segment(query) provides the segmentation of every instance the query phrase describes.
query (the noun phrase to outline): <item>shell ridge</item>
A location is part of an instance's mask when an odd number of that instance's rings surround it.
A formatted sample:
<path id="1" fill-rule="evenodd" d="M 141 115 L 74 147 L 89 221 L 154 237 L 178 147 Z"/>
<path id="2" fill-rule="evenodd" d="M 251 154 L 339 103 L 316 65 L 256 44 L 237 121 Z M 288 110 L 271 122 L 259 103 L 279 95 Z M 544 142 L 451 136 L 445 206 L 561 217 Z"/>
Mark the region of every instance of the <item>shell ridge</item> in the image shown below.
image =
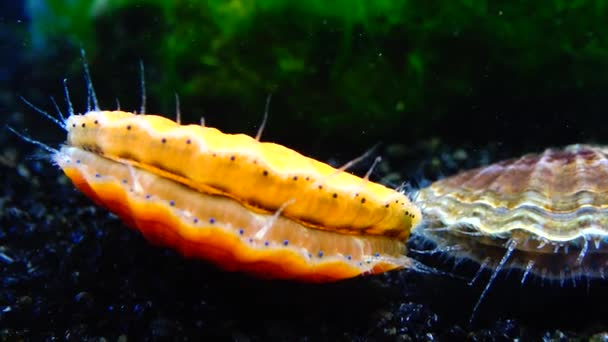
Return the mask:
<path id="1" fill-rule="evenodd" d="M 428 198 L 428 191 L 424 192 L 423 198 L 418 198 L 414 201 L 420 205 L 427 207 L 437 198 L 442 197 L 451 198 L 458 202 L 465 204 L 472 203 L 484 203 L 498 208 L 500 202 L 509 203 L 509 206 L 501 205 L 506 209 L 516 209 L 521 206 L 526 205 L 535 205 L 545 208 L 550 208 L 555 205 L 556 198 L 547 198 L 545 193 L 541 190 L 536 188 L 531 188 L 516 194 L 506 195 L 491 189 L 486 190 L 483 196 L 477 196 L 478 199 L 471 201 L 472 195 L 466 196 L 460 192 L 455 192 L 443 195 L 433 191 L 433 198 Z M 604 208 L 608 207 L 608 203 L 603 199 L 608 197 L 608 189 L 600 191 L 594 190 L 592 186 L 587 186 L 570 193 L 562 194 L 559 199 L 559 203 L 571 203 L 571 206 L 562 206 L 559 211 L 567 212 L 576 211 L 576 207 L 585 205 L 589 205 Z"/>
<path id="2" fill-rule="evenodd" d="M 608 235 L 608 228 L 604 227 L 598 221 L 608 222 L 608 208 L 599 208 L 592 206 L 584 206 L 572 211 L 561 213 L 550 213 L 532 204 L 523 204 L 515 208 L 509 209 L 498 207 L 479 201 L 472 203 L 460 203 L 454 198 L 446 197 L 432 208 L 425 207 L 426 220 L 430 213 L 434 213 L 440 220 L 449 226 L 458 222 L 467 222 L 476 226 L 479 230 L 491 233 L 498 233 L 518 229 L 523 229 L 547 237 L 551 236 L 546 230 L 547 215 L 551 220 L 564 225 L 580 221 L 588 221 L 587 227 L 596 227 L 595 231 Z M 465 212 L 475 213 L 476 220 L 471 217 L 465 218 L 441 208 L 451 208 L 458 205 Z M 573 234 L 576 230 L 570 229 L 568 234 L 562 232 L 561 236 L 568 238 L 575 238 L 583 233 Z M 587 217 L 596 217 L 595 220 L 588 220 Z M 526 228 L 521 227 L 526 220 Z M 493 226 L 501 228 L 495 229 L 489 229 Z M 603 220 L 597 219 L 599 215 Z"/>
<path id="3" fill-rule="evenodd" d="M 469 171 L 473 174 L 459 186 L 463 189 L 474 189 L 478 187 L 472 185 L 481 178 L 486 177 L 490 174 L 490 177 L 492 177 L 491 181 L 493 181 L 500 176 L 501 172 L 504 168 L 502 165 L 496 164 L 498 165 L 490 165 L 474 170 Z M 470 172 L 464 172 L 460 177 L 466 176 Z M 439 184 L 443 183 L 439 180 Z M 446 178 L 447 181 L 450 178 Z M 458 175 L 455 177 L 459 177 Z"/>

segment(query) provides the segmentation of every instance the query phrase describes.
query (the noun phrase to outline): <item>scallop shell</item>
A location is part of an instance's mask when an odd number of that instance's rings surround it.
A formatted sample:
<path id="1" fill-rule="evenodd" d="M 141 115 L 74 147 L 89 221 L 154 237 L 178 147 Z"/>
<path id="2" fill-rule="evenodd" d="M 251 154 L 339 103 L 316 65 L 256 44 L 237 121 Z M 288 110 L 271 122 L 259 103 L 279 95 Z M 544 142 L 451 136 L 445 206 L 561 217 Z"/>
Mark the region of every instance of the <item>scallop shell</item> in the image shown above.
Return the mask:
<path id="1" fill-rule="evenodd" d="M 67 144 L 53 154 L 53 160 L 82 192 L 123 219 L 126 224 L 138 230 L 153 243 L 178 250 L 183 255 L 209 261 L 227 270 L 244 272 L 265 278 L 287 279 L 308 282 L 328 282 L 414 266 L 412 260 L 405 256 L 405 241 L 412 227 L 420 220 L 421 214 L 404 193 L 369 181 L 300 154 L 284 146 L 260 141 L 243 134 L 225 134 L 216 129 L 199 125 L 183 125 L 160 116 L 116 111 L 93 110 L 81 115 L 75 114 L 67 117 L 64 125 L 68 133 Z"/>
<path id="2" fill-rule="evenodd" d="M 551 279 L 574 280 L 581 276 L 594 277 L 603 277 L 608 261 L 608 169 L 608 147 L 581 145 L 572 145 L 562 149 L 549 149 L 540 154 L 529 154 L 517 159 L 508 160 L 465 172 L 437 181 L 429 187 L 419 191 L 416 202 L 423 211 L 424 222 L 415 229 L 416 238 L 434 243 L 434 252 L 444 252 L 458 259 L 469 258 L 487 267 L 521 269 L 523 273 L 522 282 L 530 274 Z"/>

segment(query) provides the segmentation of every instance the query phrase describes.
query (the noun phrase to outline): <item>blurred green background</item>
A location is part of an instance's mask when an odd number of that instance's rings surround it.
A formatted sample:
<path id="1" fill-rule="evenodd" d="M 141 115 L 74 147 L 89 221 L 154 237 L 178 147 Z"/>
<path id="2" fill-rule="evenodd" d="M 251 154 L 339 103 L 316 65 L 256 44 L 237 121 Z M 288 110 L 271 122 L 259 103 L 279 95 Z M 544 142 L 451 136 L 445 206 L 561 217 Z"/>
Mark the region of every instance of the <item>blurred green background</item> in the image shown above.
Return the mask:
<path id="1" fill-rule="evenodd" d="M 83 109 L 85 96 L 79 50 L 85 48 L 102 106 L 113 109 L 118 98 L 123 109 L 137 110 L 140 102 L 138 62 L 144 61 L 148 100 L 148 112 L 174 116 L 175 94 L 179 94 L 184 122 L 197 122 L 203 115 L 209 124 L 227 132 L 255 133 L 261 120 L 267 95 L 273 95 L 265 138 L 322 158 L 350 159 L 377 143 L 411 145 L 435 140 L 447 144 L 475 146 L 493 142 L 527 150 L 575 142 L 603 142 L 608 72 L 606 1 L 493 1 L 465 0 L 445 1 L 333 0 L 292 1 L 288 0 L 172 1 L 150 0 L 28 0 L 25 10 L 30 21 L 21 25 L 24 35 L 23 50 L 28 62 L 12 79 L 13 87 L 47 109 L 52 109 L 45 96 L 62 97 L 61 80 L 67 76 L 78 108 Z"/>

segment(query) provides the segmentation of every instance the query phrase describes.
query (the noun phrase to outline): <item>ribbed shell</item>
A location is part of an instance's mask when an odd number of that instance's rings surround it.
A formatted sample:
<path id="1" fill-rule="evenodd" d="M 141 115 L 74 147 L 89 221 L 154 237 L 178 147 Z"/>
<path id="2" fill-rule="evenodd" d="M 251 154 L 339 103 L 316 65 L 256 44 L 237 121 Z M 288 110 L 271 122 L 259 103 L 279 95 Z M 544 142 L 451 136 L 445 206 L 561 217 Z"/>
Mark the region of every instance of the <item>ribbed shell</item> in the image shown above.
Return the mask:
<path id="1" fill-rule="evenodd" d="M 417 201 L 427 215 L 438 217 L 445 224 L 469 223 L 480 231 L 489 234 L 497 234 L 519 229 L 552 241 L 569 241 L 581 236 L 591 235 L 608 235 L 608 152 L 608 148 L 585 145 L 571 145 L 564 149 L 549 149 L 541 154 L 531 154 L 461 173 L 455 176 L 443 179 L 420 191 Z"/>

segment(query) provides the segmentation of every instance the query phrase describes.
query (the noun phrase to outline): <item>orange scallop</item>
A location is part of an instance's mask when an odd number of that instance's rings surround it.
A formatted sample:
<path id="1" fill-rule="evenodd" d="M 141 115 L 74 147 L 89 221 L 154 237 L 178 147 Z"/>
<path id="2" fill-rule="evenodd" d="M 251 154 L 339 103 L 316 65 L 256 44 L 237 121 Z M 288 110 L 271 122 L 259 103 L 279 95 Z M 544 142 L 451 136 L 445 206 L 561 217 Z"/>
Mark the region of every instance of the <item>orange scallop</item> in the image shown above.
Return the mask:
<path id="1" fill-rule="evenodd" d="M 92 111 L 82 115 L 72 115 L 67 119 L 68 145 L 91 151 L 117 162 L 129 164 L 185 185 L 200 192 L 230 197 L 240 202 L 252 210 L 263 213 L 273 212 L 286 205 L 281 214 L 307 226 L 323 230 L 338 231 L 349 234 L 383 235 L 405 240 L 408 236 L 411 227 L 420 220 L 420 211 L 410 203 L 405 194 L 336 169 L 326 164 L 304 156 L 281 145 L 260 142 L 244 134 L 225 134 L 214 128 L 197 125 L 182 125 L 160 116 L 152 115 L 141 115 L 120 111 Z"/>
<path id="2" fill-rule="evenodd" d="M 177 250 L 186 256 L 208 260 L 227 270 L 246 272 L 260 277 L 315 282 L 333 281 L 413 266 L 412 260 L 405 256 L 405 242 L 410 230 L 421 218 L 419 210 L 412 205 L 405 194 L 337 169 L 277 144 L 263 143 L 243 134 L 225 134 L 216 129 L 197 125 L 182 125 L 157 115 L 140 115 L 119 111 L 91 111 L 81 115 L 69 115 L 65 125 L 68 131 L 67 145 L 55 153 L 54 160 L 78 188 L 97 203 L 115 213 L 128 225 L 138 230 L 151 242 Z"/>
<path id="3" fill-rule="evenodd" d="M 176 249 L 186 256 L 208 260 L 227 270 L 247 272 L 261 277 L 287 279 L 311 282 L 323 282 L 339 280 L 365 274 L 372 274 L 409 266 L 412 260 L 404 256 L 405 246 L 401 240 L 383 236 L 361 236 L 324 230 L 312 229 L 280 215 L 258 213 L 228 197 L 200 192 L 172 180 L 124 163 L 120 163 L 74 147 L 63 147 L 53 158 L 78 188 L 98 204 L 117 214 L 125 223 L 137 229 L 151 242 Z"/>

